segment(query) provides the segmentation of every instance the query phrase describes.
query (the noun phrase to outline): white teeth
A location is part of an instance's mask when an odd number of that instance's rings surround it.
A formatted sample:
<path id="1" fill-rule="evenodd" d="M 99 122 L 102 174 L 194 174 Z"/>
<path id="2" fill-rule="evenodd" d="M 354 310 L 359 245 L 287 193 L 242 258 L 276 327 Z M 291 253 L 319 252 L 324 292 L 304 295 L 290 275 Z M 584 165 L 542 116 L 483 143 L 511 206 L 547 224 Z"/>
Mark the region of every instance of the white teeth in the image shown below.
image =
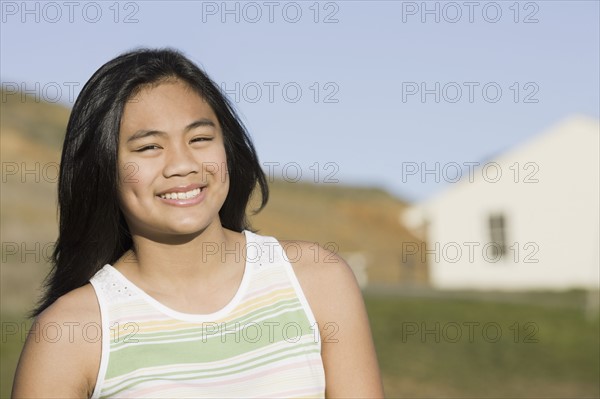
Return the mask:
<path id="1" fill-rule="evenodd" d="M 198 196 L 202 189 L 198 188 L 188 192 L 182 193 L 183 192 L 175 193 L 171 193 L 161 194 L 160 197 L 164 199 L 189 199 Z"/>

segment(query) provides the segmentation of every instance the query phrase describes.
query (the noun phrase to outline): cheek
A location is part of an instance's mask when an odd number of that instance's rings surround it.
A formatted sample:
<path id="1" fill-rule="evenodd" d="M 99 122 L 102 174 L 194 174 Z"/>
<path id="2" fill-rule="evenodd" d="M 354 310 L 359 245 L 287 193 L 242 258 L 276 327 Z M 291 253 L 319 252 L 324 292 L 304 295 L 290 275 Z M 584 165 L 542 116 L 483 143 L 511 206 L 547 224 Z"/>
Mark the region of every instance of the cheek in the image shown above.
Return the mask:
<path id="1" fill-rule="evenodd" d="M 142 193 L 143 188 L 147 186 L 148 176 L 146 176 L 144 172 L 148 173 L 148 167 L 135 162 L 125 160 L 125 161 L 119 163 L 118 180 L 119 198 L 123 207 L 127 208 L 131 206 L 133 201 L 135 201 Z"/>
<path id="2" fill-rule="evenodd" d="M 134 162 L 126 162 L 119 165 L 119 174 L 118 172 L 119 180 L 119 184 L 125 191 L 128 187 L 135 186 L 139 182 L 140 176 L 140 168 L 138 164 Z"/>
<path id="3" fill-rule="evenodd" d="M 226 154 L 224 149 L 223 149 L 220 160 L 221 170 L 221 179 L 223 183 L 227 186 L 229 185 L 229 174 Z"/>
<path id="4" fill-rule="evenodd" d="M 228 187 L 229 183 L 227 160 L 226 153 L 224 147 L 219 147 L 221 148 L 216 148 L 209 153 L 211 154 L 205 154 L 204 158 L 205 172 L 209 174 L 211 179 L 215 180 L 222 185 Z"/>
<path id="5" fill-rule="evenodd" d="M 129 214 L 135 207 L 133 203 L 135 199 L 136 184 L 129 181 L 126 174 L 120 173 L 119 172 L 118 190 L 118 195 L 120 206 L 122 210 L 125 214 Z"/>

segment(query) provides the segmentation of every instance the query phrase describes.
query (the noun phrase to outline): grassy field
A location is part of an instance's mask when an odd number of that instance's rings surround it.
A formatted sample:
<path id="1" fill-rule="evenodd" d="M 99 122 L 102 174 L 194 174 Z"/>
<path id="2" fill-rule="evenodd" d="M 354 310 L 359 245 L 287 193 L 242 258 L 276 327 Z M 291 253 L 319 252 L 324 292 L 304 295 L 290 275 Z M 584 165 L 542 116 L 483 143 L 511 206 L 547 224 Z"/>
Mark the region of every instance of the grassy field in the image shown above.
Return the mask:
<path id="1" fill-rule="evenodd" d="M 471 296 L 439 295 L 428 298 L 369 294 L 365 296 L 387 397 L 438 398 L 594 398 L 600 397 L 599 380 L 599 340 L 600 328 L 598 318 L 586 319 L 581 305 L 585 300 L 583 292 L 521 295 L 518 303 L 510 303 L 511 295 L 504 294 L 509 301 L 501 301 L 502 296 L 481 294 Z M 22 344 L 20 335 L 6 335 L 7 322 L 21 322 L 20 318 L 3 315 L 0 381 L 0 396 L 9 398 L 14 370 Z"/>
<path id="2" fill-rule="evenodd" d="M 379 296 L 365 296 L 387 397 L 445 398 L 599 398 L 600 371 L 599 318 L 586 318 L 581 305 L 585 300 L 583 292 L 558 294 L 531 295 L 529 300 L 522 303 L 443 296 L 427 298 Z"/>

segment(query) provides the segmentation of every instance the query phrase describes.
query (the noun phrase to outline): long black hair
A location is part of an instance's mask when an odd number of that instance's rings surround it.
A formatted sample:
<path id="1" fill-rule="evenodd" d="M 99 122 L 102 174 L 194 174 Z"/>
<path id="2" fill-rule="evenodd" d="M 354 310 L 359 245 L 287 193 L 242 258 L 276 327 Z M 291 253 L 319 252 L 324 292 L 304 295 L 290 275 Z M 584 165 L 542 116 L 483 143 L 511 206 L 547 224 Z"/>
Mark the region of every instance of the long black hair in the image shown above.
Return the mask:
<path id="1" fill-rule="evenodd" d="M 260 210 L 266 205 L 269 193 L 265 175 L 260 166 L 255 149 L 246 130 L 229 101 L 216 84 L 197 66 L 177 50 L 169 49 L 139 49 L 121 55 L 105 64 L 97 70 L 84 86 L 73 107 L 68 123 L 62 153 L 58 183 L 59 233 L 52 257 L 52 268 L 45 282 L 46 291 L 31 316 L 36 316 L 62 295 L 85 284 L 105 264 L 114 262 L 133 245 L 129 230 L 119 206 L 117 153 L 120 123 L 125 103 L 143 87 L 177 78 L 191 87 L 210 105 L 217 117 L 222 129 L 230 182 L 228 194 L 219 214 L 223 227 L 239 232 L 250 227 L 245 213 L 252 191 L 259 186 L 261 195 Z"/>

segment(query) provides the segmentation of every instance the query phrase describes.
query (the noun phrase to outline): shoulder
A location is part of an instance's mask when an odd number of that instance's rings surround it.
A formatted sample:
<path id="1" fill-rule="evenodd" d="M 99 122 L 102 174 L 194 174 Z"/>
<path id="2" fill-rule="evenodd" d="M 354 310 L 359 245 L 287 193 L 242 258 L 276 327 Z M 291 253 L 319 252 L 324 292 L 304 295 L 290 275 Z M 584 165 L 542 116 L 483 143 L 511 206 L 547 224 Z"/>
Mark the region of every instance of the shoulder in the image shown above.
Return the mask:
<path id="1" fill-rule="evenodd" d="M 98 371 L 101 354 L 101 315 L 92 284 L 87 284 L 62 296 L 37 316 L 33 322 L 26 340 L 17 369 L 13 393 L 15 397 L 56 395 L 66 397 L 91 395 Z"/>
<path id="2" fill-rule="evenodd" d="M 83 286 L 73 290 L 60 297 L 50 306 L 41 313 L 38 318 L 46 319 L 70 317 L 84 319 L 98 319 L 94 321 L 100 321 L 100 312 L 94 288 L 89 282 Z"/>
<path id="3" fill-rule="evenodd" d="M 101 324 L 101 315 L 95 291 L 91 284 L 89 283 L 60 297 L 50 306 L 46 309 L 36 318 L 35 323 L 42 325 L 52 324 L 67 325 L 78 325 L 82 326 L 88 323 Z M 88 337 L 82 336 L 82 334 L 77 334 L 70 341 L 76 342 L 78 340 L 86 341 Z"/>
<path id="4" fill-rule="evenodd" d="M 283 241 L 281 244 L 288 257 L 306 298 L 315 316 L 318 325 L 322 343 L 321 352 L 326 378 L 326 397 L 383 397 L 383 390 L 368 318 L 361 291 L 353 272 L 347 263 L 336 253 L 310 242 L 292 241 Z"/>
<path id="5" fill-rule="evenodd" d="M 362 303 L 362 295 L 353 271 L 344 259 L 330 248 L 324 248 L 317 244 L 312 242 L 290 240 L 280 242 L 285 251 L 303 291 L 319 324 L 334 321 L 336 313 L 339 313 L 339 306 L 343 304 L 349 305 Z"/>

